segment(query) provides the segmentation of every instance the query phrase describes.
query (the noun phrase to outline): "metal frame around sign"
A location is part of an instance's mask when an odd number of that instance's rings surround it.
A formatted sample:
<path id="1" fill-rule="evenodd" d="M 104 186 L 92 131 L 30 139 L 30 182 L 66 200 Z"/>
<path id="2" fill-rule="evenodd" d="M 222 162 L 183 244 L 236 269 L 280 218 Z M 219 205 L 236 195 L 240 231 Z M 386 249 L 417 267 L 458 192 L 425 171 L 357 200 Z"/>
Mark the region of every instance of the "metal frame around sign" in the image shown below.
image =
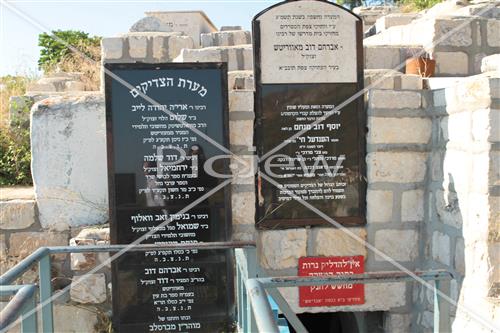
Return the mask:
<path id="1" fill-rule="evenodd" d="M 364 100 L 364 96 L 361 96 L 351 103 L 356 103 L 358 126 L 359 130 L 358 135 L 358 151 L 359 167 L 361 178 L 359 182 L 359 211 L 363 213 L 361 216 L 343 217 L 333 217 L 336 221 L 345 226 L 358 226 L 366 224 L 366 191 L 367 187 L 366 172 L 366 133 L 367 131 L 366 112 Z M 267 8 L 257 14 L 252 21 L 252 27 L 254 62 L 255 90 L 254 100 L 255 110 L 254 139 L 257 155 L 261 156 L 267 152 L 263 152 L 263 134 L 261 129 L 262 123 L 263 109 L 262 102 L 261 45 L 260 34 L 261 36 L 259 17 L 271 9 L 290 3 L 291 1 L 283 1 Z M 356 51 L 357 57 L 357 91 L 364 90 L 364 57 L 362 39 L 363 34 L 362 29 L 362 22 L 361 18 L 343 7 L 325 0 L 308 1 L 313 4 L 315 1 L 325 3 L 345 11 L 357 18 L 355 30 L 357 43 Z M 264 220 L 255 225 L 257 229 L 277 229 L 292 228 L 308 226 L 317 226 L 334 227 L 331 223 L 319 218 L 312 219 L 274 219 Z M 257 199 L 256 204 L 256 222 L 263 218 L 262 211 Z M 259 182 L 258 175 L 256 175 L 255 186 L 255 190 L 258 198 Z M 302 84 L 300 83 L 285 83 L 290 86 Z M 259 160 L 259 166 L 264 162 Z"/>

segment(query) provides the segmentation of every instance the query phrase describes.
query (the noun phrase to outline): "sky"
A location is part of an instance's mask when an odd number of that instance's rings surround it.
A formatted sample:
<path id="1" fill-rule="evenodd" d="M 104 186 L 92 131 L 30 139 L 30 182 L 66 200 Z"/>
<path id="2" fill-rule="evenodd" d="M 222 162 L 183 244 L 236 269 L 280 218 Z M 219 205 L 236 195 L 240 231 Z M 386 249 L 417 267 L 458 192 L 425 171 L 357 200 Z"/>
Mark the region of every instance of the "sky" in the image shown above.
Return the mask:
<path id="1" fill-rule="evenodd" d="M 80 30 L 93 35 L 108 37 L 127 32 L 134 23 L 143 17 L 145 11 L 203 10 L 215 25 L 219 28 L 226 25 L 241 25 L 245 30 L 250 30 L 252 18 L 255 14 L 279 1 L 257 0 L 244 0 L 240 1 L 230 0 L 206 1 L 174 0 L 101 0 L 0 0 L 0 77 L 8 74 L 31 75 L 37 74 L 37 62 L 39 54 L 38 36 L 41 32 L 55 30 Z"/>

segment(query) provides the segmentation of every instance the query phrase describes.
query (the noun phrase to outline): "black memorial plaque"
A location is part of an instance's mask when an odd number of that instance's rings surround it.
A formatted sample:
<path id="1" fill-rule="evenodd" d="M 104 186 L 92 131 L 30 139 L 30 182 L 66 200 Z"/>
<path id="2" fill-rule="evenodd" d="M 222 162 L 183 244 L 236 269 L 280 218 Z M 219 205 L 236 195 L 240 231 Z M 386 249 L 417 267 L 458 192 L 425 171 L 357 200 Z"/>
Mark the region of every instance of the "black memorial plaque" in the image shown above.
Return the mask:
<path id="1" fill-rule="evenodd" d="M 261 177 L 256 182 L 256 189 L 259 199 L 257 205 L 256 226 L 261 229 L 287 228 L 311 225 L 332 225 L 305 206 L 296 203 L 286 191 L 290 191 L 344 225 L 357 225 L 365 223 L 365 196 L 366 192 L 365 165 L 365 137 L 366 119 L 363 96 L 348 100 L 363 88 L 362 22 L 360 18 L 338 5 L 325 1 L 286 1 L 265 9 L 253 19 L 253 29 L 256 89 L 255 100 L 256 111 L 255 139 L 259 162 L 259 171 L 280 184 L 280 188 Z M 300 131 L 305 131 L 301 136 L 290 138 Z M 287 145 L 274 149 L 282 143 Z"/>
<path id="2" fill-rule="evenodd" d="M 107 64 L 106 68 L 114 74 L 106 76 L 106 109 L 111 238 L 111 244 L 129 244 L 143 237 L 142 244 L 165 244 L 225 241 L 230 239 L 230 194 L 227 186 L 204 199 L 199 200 L 222 181 L 206 172 L 203 165 L 211 158 L 225 153 L 206 137 L 190 129 L 186 124 L 200 131 L 223 147 L 228 147 L 227 70 L 224 63 L 207 63 L 201 64 L 183 63 L 179 64 Z M 232 261 L 226 250 L 158 250 L 125 253 L 112 263 L 113 321 L 117 332 L 227 332 L 232 325 L 234 304 Z M 211 164 L 215 172 L 228 174 L 228 159 L 217 159 Z M 196 201 L 196 205 L 188 210 L 184 208 Z M 141 93 L 152 99 L 148 101 Z"/>

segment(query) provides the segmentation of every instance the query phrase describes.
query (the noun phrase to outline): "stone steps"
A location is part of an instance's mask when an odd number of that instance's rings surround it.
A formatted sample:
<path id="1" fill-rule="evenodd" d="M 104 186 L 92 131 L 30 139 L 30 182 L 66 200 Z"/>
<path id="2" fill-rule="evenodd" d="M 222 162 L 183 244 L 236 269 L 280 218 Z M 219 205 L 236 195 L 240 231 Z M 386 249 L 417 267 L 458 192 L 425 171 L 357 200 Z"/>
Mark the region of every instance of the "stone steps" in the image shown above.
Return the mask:
<path id="1" fill-rule="evenodd" d="M 210 33 L 203 33 L 200 35 L 202 48 L 208 47 L 219 46 L 232 46 L 246 44 L 252 44 L 251 35 L 250 31 L 238 30 L 232 30 L 228 31 L 227 30 L 223 31 L 219 31 Z"/>
<path id="2" fill-rule="evenodd" d="M 244 44 L 246 45 L 209 47 L 198 49 L 192 49 L 186 48 L 182 49 L 179 56 L 172 61 L 174 62 L 228 62 L 228 71 L 245 70 L 249 70 L 253 69 L 253 53 L 251 44 Z"/>

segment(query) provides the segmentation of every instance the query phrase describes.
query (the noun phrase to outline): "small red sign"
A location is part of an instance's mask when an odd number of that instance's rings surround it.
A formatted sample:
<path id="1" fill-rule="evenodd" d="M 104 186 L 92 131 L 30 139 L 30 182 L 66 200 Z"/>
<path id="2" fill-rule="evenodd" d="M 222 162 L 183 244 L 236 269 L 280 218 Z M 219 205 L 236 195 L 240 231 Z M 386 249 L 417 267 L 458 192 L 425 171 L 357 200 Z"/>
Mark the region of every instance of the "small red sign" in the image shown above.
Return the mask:
<path id="1" fill-rule="evenodd" d="M 336 285 L 309 286 L 299 287 L 299 307 L 306 307 L 335 306 L 348 305 L 357 305 L 365 303 L 364 288 L 364 284 L 338 284 Z M 299 258 L 298 276 L 332 276 L 346 274 L 360 274 L 364 273 L 364 256 L 342 256 L 340 257 L 305 257 Z"/>

